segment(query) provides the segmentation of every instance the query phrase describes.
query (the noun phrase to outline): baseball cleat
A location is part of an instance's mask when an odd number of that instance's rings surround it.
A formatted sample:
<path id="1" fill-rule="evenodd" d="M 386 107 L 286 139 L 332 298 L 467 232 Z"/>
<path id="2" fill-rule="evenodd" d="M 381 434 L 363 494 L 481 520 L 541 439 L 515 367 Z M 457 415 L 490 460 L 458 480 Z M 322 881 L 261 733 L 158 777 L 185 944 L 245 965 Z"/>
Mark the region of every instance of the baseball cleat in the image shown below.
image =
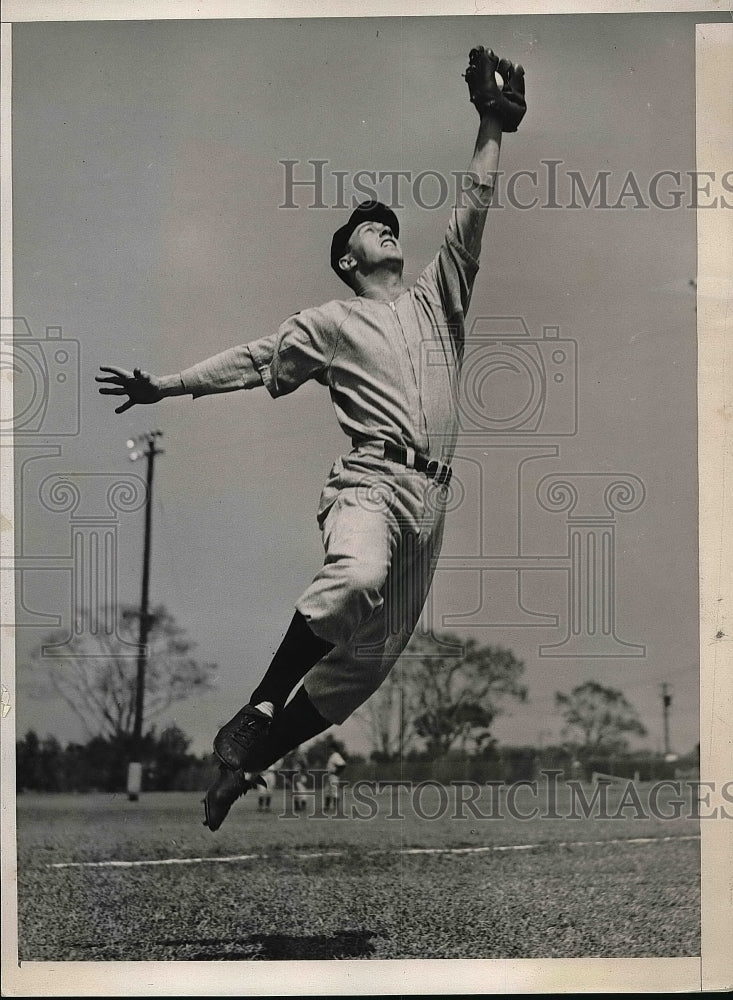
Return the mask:
<path id="1" fill-rule="evenodd" d="M 215 737 L 213 747 L 215 753 L 224 766 L 232 770 L 245 770 L 253 750 L 257 749 L 267 736 L 272 721 L 269 716 L 248 703 L 230 721 L 221 728 Z"/>
<path id="2" fill-rule="evenodd" d="M 250 778 L 242 771 L 233 771 L 223 765 L 219 765 L 218 774 L 202 801 L 204 806 L 205 817 L 203 824 L 213 832 L 219 829 L 234 803 L 239 797 L 243 796 L 251 789 L 261 786 L 266 787 L 264 780 L 259 774 Z"/>

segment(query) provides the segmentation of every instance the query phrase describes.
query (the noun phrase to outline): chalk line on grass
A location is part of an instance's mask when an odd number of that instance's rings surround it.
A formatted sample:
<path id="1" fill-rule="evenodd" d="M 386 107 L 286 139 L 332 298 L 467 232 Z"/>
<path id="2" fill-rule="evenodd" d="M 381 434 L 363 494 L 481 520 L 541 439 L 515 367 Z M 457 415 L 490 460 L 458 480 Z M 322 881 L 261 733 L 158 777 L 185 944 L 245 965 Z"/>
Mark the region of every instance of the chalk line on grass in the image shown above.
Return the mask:
<path id="1" fill-rule="evenodd" d="M 391 854 L 403 856 L 426 855 L 458 855 L 523 851 L 552 847 L 581 847 L 628 844 L 635 845 L 682 841 L 701 840 L 699 835 L 690 835 L 655 837 L 619 838 L 589 841 L 572 841 L 503 845 L 435 848 L 407 848 L 372 850 L 364 853 L 368 856 L 382 856 Z M 262 861 L 272 860 L 279 855 L 255 854 L 182 858 L 72 862 L 49 863 L 45 867 L 55 869 L 78 868 L 125 868 L 222 863 L 234 863 L 253 860 Z M 348 851 L 319 851 L 309 853 L 299 852 L 289 856 L 302 860 L 342 857 L 348 856 Z"/>

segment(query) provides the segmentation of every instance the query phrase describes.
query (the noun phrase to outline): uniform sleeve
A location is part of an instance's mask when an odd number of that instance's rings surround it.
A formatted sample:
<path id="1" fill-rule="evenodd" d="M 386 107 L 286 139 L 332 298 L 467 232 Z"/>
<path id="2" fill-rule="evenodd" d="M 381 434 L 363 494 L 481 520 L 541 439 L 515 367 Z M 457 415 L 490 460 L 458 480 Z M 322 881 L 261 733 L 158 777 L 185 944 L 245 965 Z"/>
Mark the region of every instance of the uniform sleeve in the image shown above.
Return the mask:
<path id="1" fill-rule="evenodd" d="M 474 281 L 479 268 L 479 263 L 466 246 L 460 235 L 454 210 L 441 247 L 435 257 L 422 273 L 415 284 L 415 291 L 432 299 L 439 298 L 448 323 L 462 321 L 469 308 Z"/>
<path id="2" fill-rule="evenodd" d="M 337 334 L 337 325 L 327 306 L 302 311 L 291 317 L 282 324 L 275 335 L 251 342 L 247 346 L 253 360 L 254 366 L 265 386 L 273 397 L 283 396 L 291 392 L 310 379 L 326 382 L 328 368 L 334 356 Z"/>
<path id="3" fill-rule="evenodd" d="M 185 370 L 180 373 L 181 380 L 186 391 L 192 394 L 194 398 L 209 394 L 227 392 L 262 385 L 262 380 L 254 365 L 253 360 L 245 344 L 228 349 Z"/>
<path id="4" fill-rule="evenodd" d="M 264 384 L 273 397 L 290 393 L 309 378 L 324 378 L 335 349 L 335 325 L 327 306 L 298 313 L 283 323 L 276 334 L 228 349 L 181 372 L 181 380 L 186 390 L 196 398 L 204 395 L 253 388 Z"/>

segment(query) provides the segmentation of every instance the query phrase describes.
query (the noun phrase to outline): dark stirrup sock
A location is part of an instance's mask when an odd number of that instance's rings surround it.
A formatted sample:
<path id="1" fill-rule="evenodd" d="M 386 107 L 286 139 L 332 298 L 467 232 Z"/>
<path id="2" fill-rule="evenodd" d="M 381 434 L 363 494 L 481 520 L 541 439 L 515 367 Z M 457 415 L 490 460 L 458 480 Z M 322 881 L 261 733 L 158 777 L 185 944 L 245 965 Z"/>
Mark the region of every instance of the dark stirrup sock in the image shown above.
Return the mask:
<path id="1" fill-rule="evenodd" d="M 262 680 L 250 697 L 250 704 L 255 705 L 268 701 L 272 703 L 277 713 L 285 703 L 292 690 L 311 668 L 335 646 L 315 635 L 302 615 L 296 611 L 288 629 Z"/>
<path id="2" fill-rule="evenodd" d="M 283 710 L 276 715 L 268 733 L 256 751 L 257 758 L 247 767 L 252 773 L 263 770 L 306 741 L 330 728 L 332 723 L 321 716 L 311 702 L 304 687 L 301 687 Z"/>

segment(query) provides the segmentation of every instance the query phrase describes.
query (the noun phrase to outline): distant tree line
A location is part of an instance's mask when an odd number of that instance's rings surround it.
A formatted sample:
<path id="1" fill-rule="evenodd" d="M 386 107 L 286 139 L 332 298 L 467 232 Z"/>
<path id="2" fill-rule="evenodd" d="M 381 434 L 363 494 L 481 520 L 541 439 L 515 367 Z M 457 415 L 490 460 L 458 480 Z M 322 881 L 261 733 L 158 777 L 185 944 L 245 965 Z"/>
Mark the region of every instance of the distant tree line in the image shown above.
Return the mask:
<path id="1" fill-rule="evenodd" d="M 495 720 L 513 705 L 527 701 L 528 692 L 523 680 L 525 664 L 509 650 L 446 632 L 416 635 L 381 687 L 357 713 L 369 742 L 368 758 L 361 758 L 338 745 L 350 764 L 350 775 L 384 777 L 398 772 L 412 779 L 529 780 L 548 767 L 562 770 L 566 777 L 590 778 L 594 771 L 649 780 L 673 775 L 674 768 L 662 768 L 659 754 L 630 750 L 629 738 L 647 735 L 637 711 L 622 692 L 588 679 L 568 693 L 556 691 L 554 709 L 562 724 L 561 743 L 553 747 L 500 747 L 492 731 Z M 38 697 L 61 698 L 77 715 L 90 739 L 63 747 L 53 735 L 42 739 L 31 730 L 17 744 L 17 786 L 20 791 L 115 792 L 125 789 L 128 763 L 133 755 L 137 671 L 136 663 L 139 611 L 123 604 L 118 610 L 114 636 L 86 627 L 70 644 L 61 633 L 52 633 L 30 658 L 24 678 Z M 144 790 L 202 789 L 211 781 L 213 757 L 196 757 L 189 752 L 191 741 L 175 724 L 158 732 L 149 723 L 176 703 L 212 689 L 217 667 L 195 656 L 196 647 L 163 605 L 152 610 L 145 690 L 145 735 L 141 749 Z M 290 755 L 283 767 L 323 768 L 329 753 L 325 737 Z"/>
<path id="2" fill-rule="evenodd" d="M 649 750 L 600 752 L 573 749 L 567 745 L 542 747 L 485 745 L 480 753 L 467 753 L 456 750 L 436 759 L 425 752 L 411 751 L 403 757 L 386 760 L 376 753 L 369 758 L 350 752 L 340 740 L 335 745 L 347 760 L 346 780 L 352 782 L 363 778 L 374 780 L 496 781 L 542 780 L 542 771 L 559 770 L 559 780 L 575 779 L 588 782 L 595 771 L 645 781 L 697 775 L 700 755 L 697 749 L 673 762 Z M 32 729 L 16 743 L 18 792 L 122 793 L 125 789 L 130 747 L 123 741 L 94 737 L 85 744 L 70 743 L 64 748 L 53 735 L 42 739 Z M 189 752 L 191 741 L 176 725 L 157 733 L 151 730 L 144 739 L 143 791 L 204 790 L 210 781 L 214 764 L 211 755 L 198 757 Z M 330 750 L 322 738 L 283 759 L 281 785 L 287 773 L 301 766 L 308 770 L 323 770 Z"/>
<path id="3" fill-rule="evenodd" d="M 125 789 L 127 768 L 131 753 L 131 739 L 125 736 L 108 738 L 97 735 L 84 744 L 71 742 L 64 748 L 53 735 L 42 739 L 31 729 L 16 744 L 16 782 L 18 791 L 67 792 L 119 792 Z M 142 750 L 144 791 L 162 791 L 200 787 L 200 773 L 210 767 L 210 763 L 189 753 L 191 741 L 177 726 L 170 726 L 158 734 L 153 728 L 144 736 Z"/>
<path id="4" fill-rule="evenodd" d="M 357 760 L 350 758 L 346 777 L 351 782 L 363 779 L 381 781 L 409 780 L 415 782 L 432 780 L 443 784 L 458 781 L 488 782 L 496 781 L 508 784 L 519 781 L 544 781 L 543 772 L 557 772 L 556 781 L 571 780 L 590 781 L 594 773 L 610 774 L 622 779 L 637 779 L 643 782 L 679 778 L 696 778 L 699 774 L 699 754 L 694 750 L 673 760 L 665 760 L 665 755 L 648 750 L 596 753 L 577 752 L 567 745 L 538 747 L 530 745 L 508 746 L 496 744 L 485 753 L 468 755 L 455 751 L 439 758 L 431 758 L 425 753 L 411 752 L 404 758 Z"/>

